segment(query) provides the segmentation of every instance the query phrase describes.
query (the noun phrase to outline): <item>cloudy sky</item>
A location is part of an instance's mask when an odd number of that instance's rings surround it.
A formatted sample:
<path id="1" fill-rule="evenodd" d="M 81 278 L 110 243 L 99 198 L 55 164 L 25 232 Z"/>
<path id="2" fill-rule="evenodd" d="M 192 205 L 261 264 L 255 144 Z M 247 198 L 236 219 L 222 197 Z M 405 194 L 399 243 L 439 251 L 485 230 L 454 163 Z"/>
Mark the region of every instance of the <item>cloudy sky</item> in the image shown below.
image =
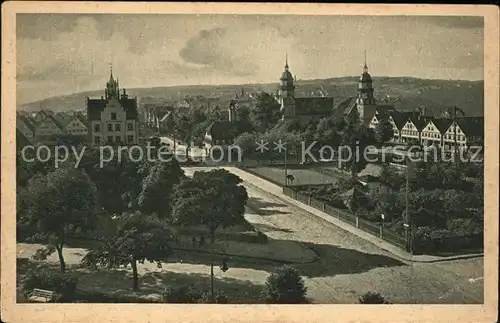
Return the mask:
<path id="1" fill-rule="evenodd" d="M 23 103 L 58 95 L 103 88 L 109 74 L 110 63 L 123 88 L 200 84 L 236 84 L 266 82 L 277 82 L 283 68 L 285 56 L 288 52 L 290 68 L 298 79 L 322 78 L 358 75 L 361 71 L 366 47 L 368 65 L 373 76 L 412 76 L 424 78 L 474 80 L 483 79 L 483 19 L 474 17 L 442 17 L 306 16 L 208 15 L 142 15 L 17 14 L 17 102 Z"/>

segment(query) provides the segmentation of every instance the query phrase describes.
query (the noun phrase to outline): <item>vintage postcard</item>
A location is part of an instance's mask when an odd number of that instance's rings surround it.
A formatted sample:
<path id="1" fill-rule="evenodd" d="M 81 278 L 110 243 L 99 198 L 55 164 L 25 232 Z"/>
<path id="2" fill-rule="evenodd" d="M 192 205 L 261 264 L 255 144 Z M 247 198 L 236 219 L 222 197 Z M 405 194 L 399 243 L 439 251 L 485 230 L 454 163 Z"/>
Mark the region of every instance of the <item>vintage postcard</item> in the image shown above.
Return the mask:
<path id="1" fill-rule="evenodd" d="M 13 2 L 2 7 L 2 218 L 1 315 L 4 322 L 211 322 L 454 321 L 495 322 L 498 302 L 499 10 L 492 6 L 207 3 Z"/>

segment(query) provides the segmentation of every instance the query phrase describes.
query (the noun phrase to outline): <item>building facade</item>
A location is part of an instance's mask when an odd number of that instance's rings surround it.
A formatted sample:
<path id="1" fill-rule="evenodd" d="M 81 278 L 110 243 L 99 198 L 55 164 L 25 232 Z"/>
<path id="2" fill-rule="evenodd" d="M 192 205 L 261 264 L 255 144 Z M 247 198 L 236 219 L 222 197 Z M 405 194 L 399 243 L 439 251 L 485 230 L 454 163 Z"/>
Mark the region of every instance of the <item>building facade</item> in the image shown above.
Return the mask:
<path id="1" fill-rule="evenodd" d="M 98 99 L 94 99 L 86 98 L 88 129 L 88 134 L 91 144 L 95 146 L 104 145 L 134 145 L 139 143 L 139 122 L 137 98 L 129 98 L 125 90 L 120 94 L 118 80 L 115 80 L 111 71 L 109 80 L 106 85 L 105 91 L 105 95 Z"/>

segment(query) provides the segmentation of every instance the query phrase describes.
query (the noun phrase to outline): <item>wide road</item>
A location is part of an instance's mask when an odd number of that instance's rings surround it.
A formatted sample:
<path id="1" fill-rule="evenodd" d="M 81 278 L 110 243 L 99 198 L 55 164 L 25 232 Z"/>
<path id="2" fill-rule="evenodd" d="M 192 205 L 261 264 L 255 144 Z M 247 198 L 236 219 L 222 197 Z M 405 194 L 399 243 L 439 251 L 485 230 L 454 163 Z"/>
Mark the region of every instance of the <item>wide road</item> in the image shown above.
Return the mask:
<path id="1" fill-rule="evenodd" d="M 369 291 L 377 291 L 393 303 L 476 303 L 483 303 L 483 258 L 479 258 L 433 263 L 409 263 L 398 260 L 395 256 L 356 236 L 312 215 L 298 207 L 289 205 L 277 196 L 265 191 L 266 187 L 257 187 L 249 181 L 243 183 L 249 195 L 248 206 L 256 211 L 276 229 L 265 233 L 275 239 L 292 240 L 304 243 L 320 256 L 319 262 L 295 266 L 302 273 L 308 288 L 308 296 L 318 303 L 356 303 L 359 296 Z M 185 168 L 186 174 L 212 168 Z"/>

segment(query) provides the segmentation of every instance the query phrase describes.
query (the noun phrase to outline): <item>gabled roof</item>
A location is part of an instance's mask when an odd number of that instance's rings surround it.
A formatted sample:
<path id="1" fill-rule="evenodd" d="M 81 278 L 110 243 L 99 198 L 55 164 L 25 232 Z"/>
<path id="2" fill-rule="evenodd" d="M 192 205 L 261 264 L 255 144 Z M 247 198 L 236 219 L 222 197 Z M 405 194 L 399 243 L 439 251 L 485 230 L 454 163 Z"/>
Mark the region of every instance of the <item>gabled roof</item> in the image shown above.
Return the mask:
<path id="1" fill-rule="evenodd" d="M 62 130 L 64 130 L 64 127 L 62 123 L 57 120 L 54 116 L 50 115 L 48 115 L 41 121 L 37 124 L 37 126 L 41 125 L 44 122 L 48 120 L 52 121 L 56 126 Z"/>
<path id="2" fill-rule="evenodd" d="M 73 116 L 68 114 L 64 112 L 59 112 L 55 114 L 54 117 L 60 124 L 64 129 L 73 119 Z"/>
<path id="3" fill-rule="evenodd" d="M 25 147 L 25 146 L 33 144 L 31 142 L 20 130 L 16 129 L 16 144 L 17 148 Z"/>
<path id="4" fill-rule="evenodd" d="M 413 124 L 414 124 L 418 131 L 421 131 L 427 124 L 430 120 L 433 120 L 433 117 L 415 116 L 411 116 L 407 119 L 410 120 L 411 120 Z"/>
<path id="5" fill-rule="evenodd" d="M 297 115 L 328 115 L 332 113 L 334 108 L 334 99 L 330 97 L 303 97 L 301 98 L 295 98 L 295 109 Z"/>
<path id="6" fill-rule="evenodd" d="M 87 99 L 87 114 L 88 120 L 100 120 L 101 116 L 101 112 L 105 109 L 107 103 L 105 99 Z M 125 98 L 117 100 L 124 109 L 126 113 L 126 120 L 135 120 L 138 118 L 137 103 L 136 99 L 130 98 Z"/>
<path id="7" fill-rule="evenodd" d="M 341 114 L 345 116 L 349 115 L 353 108 L 356 107 L 356 97 L 350 97 L 345 99 L 336 105 L 335 110 L 336 114 L 338 114 L 343 113 Z"/>
<path id="8" fill-rule="evenodd" d="M 87 125 L 87 119 L 82 113 L 78 112 L 76 112 L 75 115 L 75 117 L 85 125 Z"/>
<path id="9" fill-rule="evenodd" d="M 440 119 L 429 120 L 429 123 L 431 120 L 441 134 L 445 133 L 449 127 L 453 122 L 453 120 L 444 118 L 438 118 Z"/>
<path id="10" fill-rule="evenodd" d="M 456 121 L 458 125 L 462 131 L 466 136 L 484 136 L 484 117 L 464 117 L 460 118 L 456 118 Z"/>
<path id="11" fill-rule="evenodd" d="M 26 116 L 22 115 L 18 115 L 16 118 L 16 122 L 22 121 L 33 133 L 35 130 L 36 126 L 36 122 L 32 119 Z"/>

